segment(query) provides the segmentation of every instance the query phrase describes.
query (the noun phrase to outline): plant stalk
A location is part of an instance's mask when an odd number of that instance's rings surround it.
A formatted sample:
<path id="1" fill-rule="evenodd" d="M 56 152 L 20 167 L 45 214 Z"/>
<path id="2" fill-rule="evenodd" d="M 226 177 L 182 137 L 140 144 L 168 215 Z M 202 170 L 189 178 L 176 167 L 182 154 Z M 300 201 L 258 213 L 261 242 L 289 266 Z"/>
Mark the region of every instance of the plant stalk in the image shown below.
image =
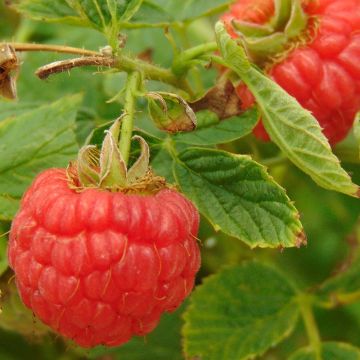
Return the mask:
<path id="1" fill-rule="evenodd" d="M 146 79 L 160 81 L 166 83 L 184 91 L 191 95 L 193 94 L 191 87 L 185 79 L 175 75 L 171 70 L 160 67 L 139 59 L 130 57 L 123 54 L 121 54 L 114 58 L 91 50 L 59 45 L 41 44 L 33 44 L 10 42 L 9 45 L 13 47 L 15 51 L 21 52 L 30 51 L 45 51 L 79 55 L 85 56 L 84 57 L 83 61 L 77 58 L 73 67 L 80 66 L 91 65 L 106 66 L 110 66 L 119 70 L 124 71 L 129 73 L 134 72 L 141 72 Z M 46 75 L 44 78 L 54 73 L 58 73 L 62 71 L 62 65 L 59 61 L 46 65 L 39 69 L 41 74 L 43 68 L 45 68 Z M 69 70 L 71 66 L 64 66 L 63 72 Z M 86 57 L 91 57 L 96 60 L 94 64 L 92 59 L 86 60 Z M 71 64 L 73 60 L 63 60 Z M 57 68 L 52 72 L 52 67 Z"/>
<path id="2" fill-rule="evenodd" d="M 14 50 L 19 52 L 30 51 L 43 51 L 63 53 L 78 55 L 89 56 L 101 56 L 101 53 L 90 50 L 72 47 L 59 45 L 40 44 L 30 43 L 24 43 L 10 42 L 9 45 L 14 48 Z"/>
<path id="3" fill-rule="evenodd" d="M 312 305 L 312 301 L 311 296 L 305 294 L 299 295 L 299 303 L 301 312 L 306 330 L 310 344 L 311 348 L 315 352 L 315 356 L 316 360 L 322 360 L 322 349 L 321 340 L 319 332 L 313 312 Z"/>
<path id="4" fill-rule="evenodd" d="M 135 71 L 128 74 L 126 86 L 125 98 L 124 111 L 124 115 L 122 119 L 121 131 L 120 135 L 119 148 L 126 166 L 129 159 L 134 121 L 135 110 L 136 94 L 138 90 L 140 85 L 141 75 L 139 72 Z"/>

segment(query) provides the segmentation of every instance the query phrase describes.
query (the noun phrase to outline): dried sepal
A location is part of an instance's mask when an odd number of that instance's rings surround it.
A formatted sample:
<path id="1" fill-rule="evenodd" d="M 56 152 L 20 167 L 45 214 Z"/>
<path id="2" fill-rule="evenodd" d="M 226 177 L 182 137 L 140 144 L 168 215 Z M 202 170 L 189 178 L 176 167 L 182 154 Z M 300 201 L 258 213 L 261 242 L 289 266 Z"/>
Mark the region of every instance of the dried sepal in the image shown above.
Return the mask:
<path id="1" fill-rule="evenodd" d="M 226 75 L 219 79 L 216 85 L 209 90 L 203 97 L 190 104 L 190 105 L 195 112 L 202 110 L 209 110 L 216 114 L 220 120 L 224 119 L 241 114 L 244 111 L 242 106 L 242 102 L 240 98 L 237 94 L 234 86 L 231 81 L 226 74 Z"/>
<path id="2" fill-rule="evenodd" d="M 88 145 L 83 147 L 79 150 L 78 159 L 76 163 L 77 165 L 77 173 L 80 183 L 83 187 L 94 186 L 98 186 L 100 178 L 98 171 L 98 150 L 96 146 L 92 145 Z"/>
<path id="3" fill-rule="evenodd" d="M 0 95 L 7 98 L 11 99 L 15 99 L 17 97 L 16 86 L 16 80 L 19 69 L 19 62 L 16 53 L 14 49 L 11 45 L 5 43 L 0 45 Z"/>

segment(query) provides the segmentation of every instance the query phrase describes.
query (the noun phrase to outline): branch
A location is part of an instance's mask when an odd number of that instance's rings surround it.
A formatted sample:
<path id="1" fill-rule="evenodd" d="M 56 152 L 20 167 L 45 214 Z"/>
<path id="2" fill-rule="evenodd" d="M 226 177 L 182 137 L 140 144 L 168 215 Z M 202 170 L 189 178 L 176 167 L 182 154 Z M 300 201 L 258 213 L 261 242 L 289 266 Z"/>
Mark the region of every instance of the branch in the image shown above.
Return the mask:
<path id="1" fill-rule="evenodd" d="M 78 55 L 89 56 L 102 56 L 99 52 L 92 51 L 90 50 L 73 47 L 59 45 L 39 44 L 16 43 L 7 43 L 13 47 L 15 51 L 21 52 L 28 51 L 43 51 L 63 53 Z"/>
<path id="2" fill-rule="evenodd" d="M 47 79 L 51 75 L 60 73 L 71 69 L 76 67 L 87 66 L 98 66 L 113 67 L 115 63 L 115 59 L 111 57 L 99 56 L 90 56 L 88 57 L 84 57 L 72 59 L 57 61 L 46 65 L 41 67 L 37 70 L 35 74 L 41 79 Z"/>

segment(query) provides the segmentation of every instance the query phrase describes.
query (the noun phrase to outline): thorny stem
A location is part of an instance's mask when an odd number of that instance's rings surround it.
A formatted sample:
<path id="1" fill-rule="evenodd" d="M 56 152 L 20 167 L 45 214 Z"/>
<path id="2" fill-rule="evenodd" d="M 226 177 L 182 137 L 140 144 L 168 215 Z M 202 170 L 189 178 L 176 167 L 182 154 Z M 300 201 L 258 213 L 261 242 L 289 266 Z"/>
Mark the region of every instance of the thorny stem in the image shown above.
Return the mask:
<path id="1" fill-rule="evenodd" d="M 130 73 L 136 71 L 141 72 L 146 79 L 160 81 L 169 84 L 186 92 L 192 96 L 192 90 L 186 80 L 175 75 L 171 70 L 163 68 L 157 66 L 136 58 L 132 58 L 123 54 L 118 55 L 117 57 L 105 56 L 100 53 L 94 51 L 83 49 L 59 45 L 37 44 L 15 43 L 8 43 L 17 51 L 48 51 L 71 54 L 83 55 L 83 58 L 79 58 L 54 62 L 46 65 L 38 69 L 37 74 L 42 80 L 51 75 L 65 71 L 75 67 L 91 65 L 111 67 L 123 71 Z"/>
<path id="2" fill-rule="evenodd" d="M 312 350 L 314 351 L 316 360 L 322 360 L 321 349 L 321 340 L 318 328 L 317 327 L 316 321 L 314 317 L 312 306 L 312 299 L 311 295 L 305 294 L 301 294 L 298 299 L 302 316 Z"/>
<path id="3" fill-rule="evenodd" d="M 97 52 L 90 50 L 72 47 L 59 45 L 38 44 L 24 43 L 18 43 L 14 42 L 8 44 L 13 47 L 15 51 L 21 52 L 26 51 L 45 51 L 63 53 L 78 55 L 89 56 L 101 56 L 100 52 Z"/>
<path id="4" fill-rule="evenodd" d="M 128 163 L 130 151 L 132 135 L 134 124 L 135 104 L 136 98 L 136 94 L 139 88 L 141 77 L 141 73 L 134 71 L 136 72 L 129 73 L 127 80 L 126 87 L 125 98 L 124 111 L 124 115 L 122 121 L 121 131 L 120 136 L 119 148 L 125 163 L 127 165 Z"/>
<path id="5" fill-rule="evenodd" d="M 87 66 L 101 66 L 112 67 L 114 63 L 114 59 L 112 57 L 96 56 L 88 56 L 84 57 L 78 58 L 58 61 L 51 63 L 41 67 L 37 70 L 35 74 L 41 79 L 46 79 L 51 75 L 67 71 L 71 69 L 76 67 Z"/>

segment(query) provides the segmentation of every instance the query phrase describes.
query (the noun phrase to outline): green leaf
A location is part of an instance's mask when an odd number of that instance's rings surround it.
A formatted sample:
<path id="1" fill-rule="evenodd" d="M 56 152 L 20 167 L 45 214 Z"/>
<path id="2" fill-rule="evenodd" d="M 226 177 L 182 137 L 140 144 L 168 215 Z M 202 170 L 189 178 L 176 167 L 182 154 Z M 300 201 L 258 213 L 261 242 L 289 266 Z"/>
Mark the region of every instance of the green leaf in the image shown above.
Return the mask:
<path id="1" fill-rule="evenodd" d="M 120 21 L 127 21 L 131 19 L 139 9 L 144 0 L 109 0 L 105 1 L 99 0 L 27 0 L 18 2 L 14 7 L 21 13 L 36 20 L 47 21 L 54 21 L 68 23 L 78 25 L 93 27 L 105 33 L 112 38 L 117 35 L 117 33 L 120 28 Z"/>
<path id="2" fill-rule="evenodd" d="M 0 222 L 0 276 L 4 273 L 8 266 L 7 257 L 7 228 L 4 224 Z"/>
<path id="3" fill-rule="evenodd" d="M 157 0 L 144 0 L 143 4 L 134 19 L 141 22 L 154 23 L 168 22 L 181 21 L 185 21 L 217 13 L 224 11 L 234 0 L 185 0 L 181 1 Z"/>
<path id="4" fill-rule="evenodd" d="M 111 354 L 110 357 L 115 359 L 138 360 L 182 360 L 181 345 L 180 328 L 182 324 L 181 316 L 184 306 L 183 306 L 174 313 L 163 315 L 160 323 L 156 329 L 145 338 L 136 337 L 129 342 L 120 347 L 114 348 L 97 347 L 94 350 L 86 351 L 85 358 L 98 359 L 103 355 Z"/>
<path id="5" fill-rule="evenodd" d="M 151 157 L 151 166 L 154 171 L 156 175 L 163 176 L 169 184 L 170 183 L 175 183 L 175 181 L 172 169 L 173 167 L 173 159 L 167 150 L 163 148 L 160 148 L 160 149 L 155 155 Z"/>
<path id="6" fill-rule="evenodd" d="M 1 107 L 0 116 L 0 122 L 11 117 L 15 117 L 20 115 L 25 112 L 29 111 L 41 105 L 40 103 L 32 102 L 23 102 L 25 101 L 18 102 L 0 101 L 0 109 Z"/>
<path id="7" fill-rule="evenodd" d="M 331 148 L 318 123 L 311 113 L 300 106 L 297 101 L 273 81 L 251 66 L 243 48 L 236 43 L 227 33 L 222 23 L 217 23 L 216 28 L 217 38 L 222 55 L 230 68 L 236 72 L 249 88 L 255 97 L 262 115 L 264 125 L 271 138 L 292 162 L 309 175 L 320 186 L 353 196 L 358 196 L 359 187 L 352 183 L 350 176 L 342 168 L 338 159 L 332 152 Z"/>
<path id="8" fill-rule="evenodd" d="M 121 20 L 124 21 L 129 21 L 136 13 L 140 8 L 143 2 L 143 0 L 126 0 L 126 4 L 124 4 L 122 9 L 121 10 L 122 15 L 121 16 Z"/>
<path id="9" fill-rule="evenodd" d="M 360 299 L 360 252 L 355 245 L 351 252 L 351 258 L 346 261 L 347 266 L 344 268 L 334 276 L 325 281 L 319 289 L 317 293 L 321 303 L 322 302 L 330 307 L 353 302 Z M 360 222 L 357 226 L 355 235 L 358 246 L 360 243 Z"/>
<path id="10" fill-rule="evenodd" d="M 197 287 L 191 298 L 191 302 L 185 314 L 185 325 L 183 329 L 185 353 L 190 357 L 198 357 L 204 360 L 211 360 L 250 359 L 262 354 L 288 336 L 292 331 L 298 319 L 299 311 L 296 302 L 296 292 L 286 277 L 271 267 L 263 264 L 250 262 L 239 266 L 234 266 L 227 268 L 221 272 L 206 279 L 203 284 Z"/>
<path id="11" fill-rule="evenodd" d="M 337 342 L 326 342 L 328 343 L 323 343 L 322 348 L 322 355 L 321 360 L 360 360 L 360 349 L 357 348 L 349 344 Z M 317 360 L 316 354 L 312 350 L 309 346 L 309 348 L 305 348 L 298 351 L 291 356 L 289 360 Z"/>
<path id="12" fill-rule="evenodd" d="M 239 116 L 235 116 L 221 121 L 208 127 L 199 128 L 191 132 L 178 134 L 173 137 L 175 141 L 195 145 L 213 145 L 230 142 L 249 134 L 257 123 L 258 117 L 258 113 L 256 109 L 252 109 Z"/>
<path id="13" fill-rule="evenodd" d="M 360 112 L 358 112 L 355 118 L 354 125 L 353 124 L 354 134 L 358 144 L 359 154 L 359 158 L 360 156 Z"/>
<path id="14" fill-rule="evenodd" d="M 59 21 L 74 24 L 81 24 L 84 20 L 78 19 L 78 13 L 69 5 L 68 1 L 64 0 L 26 0 L 17 2 L 15 6 L 16 10 L 22 13 L 27 16 L 32 18 L 36 20 Z"/>
<path id="15" fill-rule="evenodd" d="M 76 112 L 81 102 L 81 95 L 64 98 L 52 104 L 42 106 L 16 117 L 3 120 L 0 125 L 0 219 L 10 220 L 16 211 L 18 203 L 24 191 L 38 173 L 44 169 L 51 167 L 62 167 L 67 165 L 68 161 L 75 158 L 78 149 L 74 132 Z"/>
<path id="16" fill-rule="evenodd" d="M 287 196 L 285 192 L 267 173 L 263 166 L 255 162 L 248 156 L 231 154 L 223 151 L 198 148 L 188 148 L 179 154 L 174 167 L 174 175 L 183 192 L 196 204 L 200 211 L 210 222 L 216 230 L 220 230 L 243 241 L 251 247 L 286 247 L 299 246 L 304 240 L 302 226 L 299 220 L 299 214 Z"/>

